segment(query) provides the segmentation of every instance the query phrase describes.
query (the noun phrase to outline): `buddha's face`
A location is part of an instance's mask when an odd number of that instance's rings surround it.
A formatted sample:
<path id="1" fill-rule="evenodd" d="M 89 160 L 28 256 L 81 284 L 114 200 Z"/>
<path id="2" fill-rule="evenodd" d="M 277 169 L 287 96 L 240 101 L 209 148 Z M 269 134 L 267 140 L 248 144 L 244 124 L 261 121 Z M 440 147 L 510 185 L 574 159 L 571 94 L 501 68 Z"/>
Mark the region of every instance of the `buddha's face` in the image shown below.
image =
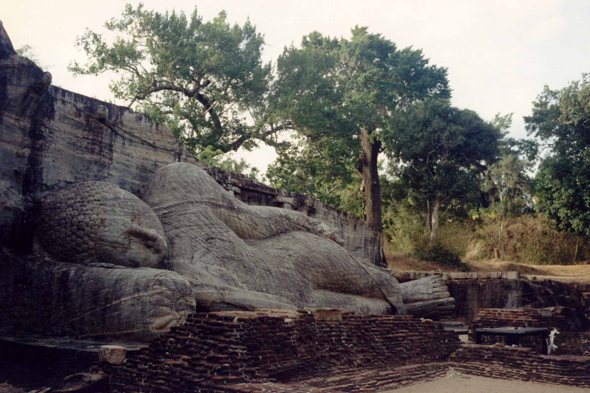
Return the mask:
<path id="1" fill-rule="evenodd" d="M 37 236 L 43 249 L 54 259 L 58 261 L 87 264 L 93 262 L 109 263 L 129 267 L 156 267 L 166 254 L 167 244 L 161 224 L 153 210 L 138 198 L 114 185 L 101 182 L 84 182 L 48 195 L 40 200 Z"/>

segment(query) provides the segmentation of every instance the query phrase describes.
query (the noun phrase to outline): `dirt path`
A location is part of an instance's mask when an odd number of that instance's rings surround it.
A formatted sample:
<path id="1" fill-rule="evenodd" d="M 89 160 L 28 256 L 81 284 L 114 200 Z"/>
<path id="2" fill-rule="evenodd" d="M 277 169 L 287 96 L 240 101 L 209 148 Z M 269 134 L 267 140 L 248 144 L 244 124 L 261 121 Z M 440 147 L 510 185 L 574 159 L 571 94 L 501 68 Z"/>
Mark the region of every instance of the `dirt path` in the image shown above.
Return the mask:
<path id="1" fill-rule="evenodd" d="M 536 276 L 540 278 L 551 278 L 566 281 L 590 282 L 590 264 L 578 265 L 528 265 L 505 261 L 484 261 L 470 262 L 466 262 L 470 267 L 472 272 L 517 271 L 523 275 L 532 276 Z M 458 270 L 451 267 L 421 260 L 416 258 L 403 256 L 387 255 L 387 258 L 390 268 L 400 271 L 420 271 L 449 272 Z"/>
<path id="2" fill-rule="evenodd" d="M 589 393 L 590 389 L 558 385 L 536 383 L 532 382 L 513 381 L 471 376 L 450 372 L 447 376 L 443 378 L 394 390 L 382 392 L 383 393 L 500 393 Z"/>

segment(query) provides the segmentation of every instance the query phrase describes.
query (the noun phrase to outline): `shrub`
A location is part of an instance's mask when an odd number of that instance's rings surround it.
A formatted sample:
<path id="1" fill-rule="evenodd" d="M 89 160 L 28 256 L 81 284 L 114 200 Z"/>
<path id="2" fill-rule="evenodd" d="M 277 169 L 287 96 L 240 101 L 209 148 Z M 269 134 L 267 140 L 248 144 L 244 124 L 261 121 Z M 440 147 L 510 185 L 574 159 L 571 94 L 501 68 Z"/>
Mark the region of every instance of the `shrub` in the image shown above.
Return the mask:
<path id="1" fill-rule="evenodd" d="M 498 258 L 504 260 L 532 264 L 574 264 L 578 261 L 590 259 L 590 239 L 586 237 L 579 237 L 552 229 L 546 219 L 541 215 L 530 214 L 516 217 L 497 219 L 487 219 L 478 225 L 472 237 L 467 254 L 470 259 L 493 259 Z"/>
<path id="2" fill-rule="evenodd" d="M 449 248 L 440 243 L 433 243 L 425 246 L 417 250 L 415 254 L 418 258 L 429 261 L 434 262 L 452 267 L 461 268 L 462 271 L 469 271 L 469 266 L 463 263 L 459 255 L 456 251 Z"/>
<path id="3" fill-rule="evenodd" d="M 414 253 L 419 245 L 423 243 L 424 239 L 427 235 L 425 219 L 419 214 L 418 214 L 405 204 L 400 204 L 390 207 L 384 212 L 383 222 L 384 226 L 383 234 L 387 249 L 393 253 L 409 255 Z"/>

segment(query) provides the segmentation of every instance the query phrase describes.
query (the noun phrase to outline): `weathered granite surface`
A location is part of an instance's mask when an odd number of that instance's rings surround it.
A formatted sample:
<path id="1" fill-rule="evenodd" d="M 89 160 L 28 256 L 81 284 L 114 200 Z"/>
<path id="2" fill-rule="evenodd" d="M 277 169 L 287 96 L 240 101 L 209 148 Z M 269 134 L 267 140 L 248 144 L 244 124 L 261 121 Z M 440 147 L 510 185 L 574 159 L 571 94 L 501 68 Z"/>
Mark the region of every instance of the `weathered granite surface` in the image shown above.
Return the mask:
<path id="1" fill-rule="evenodd" d="M 329 225 L 344 242 L 343 246 L 356 257 L 369 260 L 378 265 L 387 266 L 382 250 L 381 236 L 369 229 L 365 221 L 350 213 L 346 213 L 326 205 L 314 198 L 269 187 L 253 180 L 244 175 L 228 172 L 219 168 L 203 166 L 214 179 L 225 188 L 233 193 L 236 198 L 250 205 L 271 206 L 295 210 L 317 219 Z"/>
<path id="2" fill-rule="evenodd" d="M 404 311 L 400 285 L 390 272 L 362 259 L 355 258 L 342 246 L 343 240 L 326 224 L 295 211 L 262 206 L 250 206 L 231 196 L 201 168 L 187 163 L 174 163 L 157 170 L 142 198 L 155 212 L 162 224 L 170 245 L 170 269 L 194 281 L 199 285 L 205 284 L 244 290 L 243 305 L 248 305 L 245 299 L 252 298 L 251 305 L 256 306 L 259 292 L 275 295 L 282 304 L 281 308 L 305 308 L 326 307 L 352 310 L 366 314 L 385 314 Z"/>
<path id="3" fill-rule="evenodd" d="M 74 93 L 51 85 L 51 75 L 44 72 L 30 60 L 16 55 L 8 36 L 0 22 L 0 245 L 28 252 L 32 247 L 34 201 L 48 193 L 72 184 L 87 181 L 106 181 L 139 196 L 157 169 L 172 162 L 186 162 L 201 165 L 217 181 L 241 200 L 249 204 L 281 207 L 300 211 L 331 226 L 344 241 L 344 246 L 355 256 L 383 265 L 380 236 L 369 230 L 364 221 L 351 214 L 344 213 L 329 207 L 314 199 L 265 186 L 244 176 L 201 164 L 176 139 L 168 128 L 154 124 L 151 119 L 128 109 Z"/>
<path id="4" fill-rule="evenodd" d="M 51 77 L 29 60 L 17 55 L 0 23 L 0 262 L 4 273 L 0 280 L 0 334 L 72 335 L 77 337 L 124 336 L 144 340 L 181 323 L 189 312 L 234 309 L 318 307 L 340 307 L 366 313 L 404 312 L 401 291 L 396 279 L 389 272 L 374 265 L 383 263 L 379 236 L 368 230 L 364 222 L 306 197 L 274 189 L 240 176 L 202 165 L 177 142 L 169 129 L 154 124 L 149 118 L 129 110 L 51 86 Z M 166 171 L 158 184 L 158 173 L 169 168 L 186 168 L 191 176 L 171 176 Z M 162 186 L 168 179 L 179 180 L 173 187 L 188 188 L 171 192 Z M 245 205 L 230 194 L 255 206 Z"/>
<path id="5" fill-rule="evenodd" d="M 125 267 L 147 267 L 158 268 L 167 251 L 167 241 L 161 223 L 151 208 L 132 194 L 112 184 L 103 182 L 84 182 L 78 183 L 47 195 L 38 202 L 36 222 L 36 234 L 39 241 L 39 251 L 46 251 L 53 260 L 84 264 L 106 262 Z"/>
<path id="6" fill-rule="evenodd" d="M 92 180 L 112 183 L 136 195 L 141 193 L 144 187 L 158 168 L 174 161 L 196 162 L 176 141 L 169 129 L 155 125 L 148 117 L 134 113 L 124 108 L 79 95 L 51 85 L 51 75 L 44 72 L 28 59 L 16 55 L 4 30 L 0 27 L 0 146 L 0 240 L 2 245 L 26 252 L 32 247 L 34 201 L 48 193 L 72 184 Z"/>
<path id="7" fill-rule="evenodd" d="M 430 318 L 436 320 L 448 318 L 454 314 L 456 303 L 455 299 L 450 295 L 448 287 L 440 276 L 428 276 L 416 280 L 404 282 L 400 284 L 402 291 L 403 302 L 407 313 L 417 317 Z"/>
<path id="8" fill-rule="evenodd" d="M 196 304 L 193 288 L 188 280 L 177 273 L 161 269 L 143 268 L 136 269 L 94 266 L 44 261 L 7 255 L 0 251 L 2 270 L 0 277 L 0 335 L 9 337 L 66 336 L 77 339 L 117 339 L 127 341 L 148 341 L 167 331 L 170 327 L 182 324 L 188 315 L 195 312 Z"/>

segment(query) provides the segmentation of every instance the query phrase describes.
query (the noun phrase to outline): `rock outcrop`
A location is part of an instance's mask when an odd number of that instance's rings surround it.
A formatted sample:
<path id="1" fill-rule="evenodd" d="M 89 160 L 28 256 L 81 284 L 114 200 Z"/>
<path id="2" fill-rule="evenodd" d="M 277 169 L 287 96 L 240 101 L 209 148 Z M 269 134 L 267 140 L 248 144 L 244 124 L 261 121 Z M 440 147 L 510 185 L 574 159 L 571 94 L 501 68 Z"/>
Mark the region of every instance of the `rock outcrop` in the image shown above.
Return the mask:
<path id="1" fill-rule="evenodd" d="M 70 185 L 88 181 L 102 181 L 114 184 L 138 196 L 157 169 L 171 162 L 180 161 L 196 163 L 195 159 L 176 141 L 169 129 L 154 124 L 149 118 L 124 108 L 79 95 L 51 85 L 51 75 L 44 72 L 28 59 L 16 55 L 5 31 L 0 26 L 0 244 L 26 253 L 31 250 L 34 227 L 34 202 L 48 193 Z"/>
<path id="2" fill-rule="evenodd" d="M 457 300 L 457 306 L 454 313 L 454 317 L 463 318 L 468 321 L 473 320 L 481 308 L 489 308 L 513 309 L 526 307 L 531 308 L 541 308 L 559 306 L 572 310 L 571 320 L 581 326 L 587 324 L 584 309 L 582 295 L 572 285 L 552 280 L 535 281 L 522 279 L 449 279 L 447 283 L 451 296 Z"/>
<path id="3" fill-rule="evenodd" d="M 101 181 L 111 183 L 137 196 L 141 195 L 156 170 L 171 162 L 184 162 L 200 165 L 219 183 L 245 203 L 278 207 L 300 211 L 329 225 L 344 241 L 344 247 L 356 257 L 367 259 L 379 265 L 384 265 L 380 236 L 369 229 L 365 222 L 352 215 L 331 208 L 312 198 L 272 188 L 243 176 L 199 163 L 176 139 L 168 128 L 156 124 L 148 117 L 125 108 L 74 93 L 51 85 L 51 75 L 43 71 L 30 60 L 16 55 L 9 38 L 0 21 L 0 244 L 26 253 L 31 250 L 34 230 L 34 201 L 49 193 L 73 184 L 89 181 Z"/>
<path id="4" fill-rule="evenodd" d="M 276 190 L 243 177 L 203 165 L 179 144 L 170 130 L 131 110 L 72 93 L 51 85 L 51 75 L 16 53 L 0 23 L 0 261 L 3 274 L 0 278 L 0 334 L 72 335 L 81 338 L 114 336 L 145 340 L 182 323 L 189 313 L 199 311 L 268 308 L 335 307 L 366 313 L 404 312 L 400 286 L 391 273 L 375 265 L 382 264 L 380 237 L 357 218 L 327 207 L 311 198 Z"/>

